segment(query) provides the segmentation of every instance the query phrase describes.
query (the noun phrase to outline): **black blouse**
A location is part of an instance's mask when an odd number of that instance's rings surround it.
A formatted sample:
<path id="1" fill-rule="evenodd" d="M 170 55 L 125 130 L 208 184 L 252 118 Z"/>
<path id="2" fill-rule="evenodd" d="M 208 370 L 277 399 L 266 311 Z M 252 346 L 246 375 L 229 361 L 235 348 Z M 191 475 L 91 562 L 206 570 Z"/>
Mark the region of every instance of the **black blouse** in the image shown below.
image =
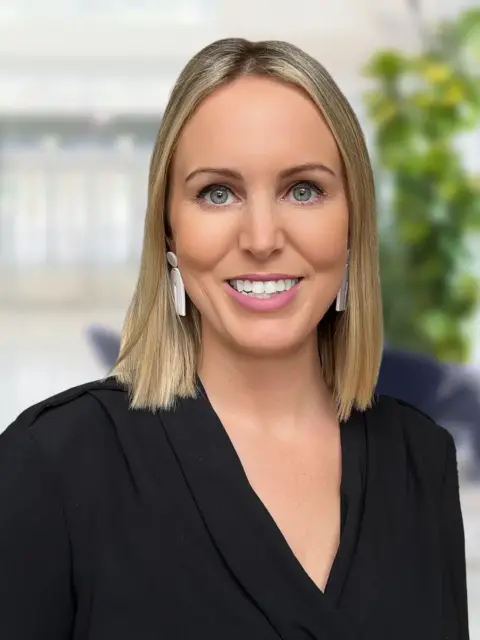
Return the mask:
<path id="1" fill-rule="evenodd" d="M 74 388 L 27 410 L 0 436 L 0 638 L 8 640 L 333 640 L 468 640 L 464 537 L 459 498 L 455 448 L 451 436 L 418 411 L 386 396 L 378 398 L 372 410 L 354 413 L 341 428 L 343 467 L 341 492 L 342 528 L 340 544 L 325 591 L 321 592 L 300 565 L 274 521 L 250 485 L 230 439 L 201 388 L 198 399 L 181 400 L 173 411 L 130 411 L 126 391 L 111 379 Z"/>

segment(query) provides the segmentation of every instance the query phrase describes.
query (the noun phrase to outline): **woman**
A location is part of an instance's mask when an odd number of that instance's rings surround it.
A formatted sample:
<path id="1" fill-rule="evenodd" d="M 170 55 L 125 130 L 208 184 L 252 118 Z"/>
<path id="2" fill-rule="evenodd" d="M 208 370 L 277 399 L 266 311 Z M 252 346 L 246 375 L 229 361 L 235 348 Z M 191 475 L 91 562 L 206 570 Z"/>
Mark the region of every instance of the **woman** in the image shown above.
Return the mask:
<path id="1" fill-rule="evenodd" d="M 67 391 L 24 412 L 0 439 L 1 517 L 0 560 L 0 637 L 12 640 L 138 640 L 235 639 L 422 640 L 468 638 L 464 545 L 453 438 L 419 412 L 390 398 L 373 398 L 381 352 L 382 334 L 372 176 L 363 136 L 350 106 L 326 71 L 306 54 L 289 44 L 228 39 L 209 45 L 189 62 L 179 78 L 165 112 L 152 157 L 144 246 L 139 281 L 124 327 L 121 352 L 111 378 Z"/>

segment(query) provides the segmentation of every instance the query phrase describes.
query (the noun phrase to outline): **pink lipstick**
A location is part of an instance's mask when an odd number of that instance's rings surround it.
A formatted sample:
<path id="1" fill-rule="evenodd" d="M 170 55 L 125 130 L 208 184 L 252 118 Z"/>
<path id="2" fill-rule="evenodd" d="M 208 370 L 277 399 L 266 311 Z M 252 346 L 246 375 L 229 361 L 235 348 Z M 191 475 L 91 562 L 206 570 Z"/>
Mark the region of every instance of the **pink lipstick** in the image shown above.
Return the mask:
<path id="1" fill-rule="evenodd" d="M 275 311 L 284 307 L 290 303 L 297 294 L 302 278 L 297 276 L 282 274 L 242 274 L 226 281 L 224 285 L 226 290 L 231 297 L 243 307 L 252 311 L 262 312 Z"/>

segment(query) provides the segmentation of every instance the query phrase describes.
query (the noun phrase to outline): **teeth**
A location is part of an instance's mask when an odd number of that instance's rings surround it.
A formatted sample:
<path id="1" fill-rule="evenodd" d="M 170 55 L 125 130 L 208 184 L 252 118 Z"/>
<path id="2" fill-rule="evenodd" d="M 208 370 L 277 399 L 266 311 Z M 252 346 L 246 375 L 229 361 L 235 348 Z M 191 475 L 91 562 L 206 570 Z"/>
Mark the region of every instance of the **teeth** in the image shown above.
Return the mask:
<path id="1" fill-rule="evenodd" d="M 264 283 L 259 281 L 254 281 L 252 284 L 252 292 L 255 294 L 259 294 L 266 293 L 264 286 Z"/>
<path id="2" fill-rule="evenodd" d="M 271 294 L 277 292 L 276 286 L 275 282 L 269 281 L 266 282 L 262 284 L 264 284 L 263 288 L 265 293 Z M 255 290 L 254 288 L 254 292 L 256 292 Z"/>
<path id="3" fill-rule="evenodd" d="M 247 295 L 251 295 L 262 298 L 269 297 L 278 293 L 289 290 L 299 282 L 299 278 L 295 279 L 290 279 L 270 281 L 229 280 L 229 283 L 234 289 Z"/>

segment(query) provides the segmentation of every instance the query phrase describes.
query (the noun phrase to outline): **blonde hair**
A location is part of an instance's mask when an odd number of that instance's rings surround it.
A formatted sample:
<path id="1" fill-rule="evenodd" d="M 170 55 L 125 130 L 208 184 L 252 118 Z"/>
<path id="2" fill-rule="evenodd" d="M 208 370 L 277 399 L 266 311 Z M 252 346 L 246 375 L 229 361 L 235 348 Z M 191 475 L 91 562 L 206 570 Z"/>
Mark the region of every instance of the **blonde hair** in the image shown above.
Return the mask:
<path id="1" fill-rule="evenodd" d="M 281 41 L 252 42 L 238 38 L 229 38 L 212 43 L 194 56 L 182 71 L 174 87 L 162 120 L 151 159 L 148 189 L 148 203 L 139 278 L 124 324 L 119 357 L 112 374 L 130 390 L 132 408 L 171 408 L 178 397 L 195 396 L 197 362 L 200 351 L 200 320 L 198 310 L 188 300 L 187 315 L 181 318 L 175 314 L 166 261 L 167 229 L 166 209 L 169 167 L 182 129 L 198 105 L 217 88 L 245 75 L 266 76 L 301 88 L 316 104 L 335 137 L 343 161 L 350 212 L 349 238 L 350 254 L 347 311 L 336 313 L 331 309 L 319 324 L 319 355 L 326 381 L 336 402 L 339 420 L 346 420 L 354 407 L 363 410 L 370 405 L 377 380 L 383 342 L 374 188 L 371 166 L 364 138 L 359 123 L 347 100 L 323 66 L 299 48 Z"/>

